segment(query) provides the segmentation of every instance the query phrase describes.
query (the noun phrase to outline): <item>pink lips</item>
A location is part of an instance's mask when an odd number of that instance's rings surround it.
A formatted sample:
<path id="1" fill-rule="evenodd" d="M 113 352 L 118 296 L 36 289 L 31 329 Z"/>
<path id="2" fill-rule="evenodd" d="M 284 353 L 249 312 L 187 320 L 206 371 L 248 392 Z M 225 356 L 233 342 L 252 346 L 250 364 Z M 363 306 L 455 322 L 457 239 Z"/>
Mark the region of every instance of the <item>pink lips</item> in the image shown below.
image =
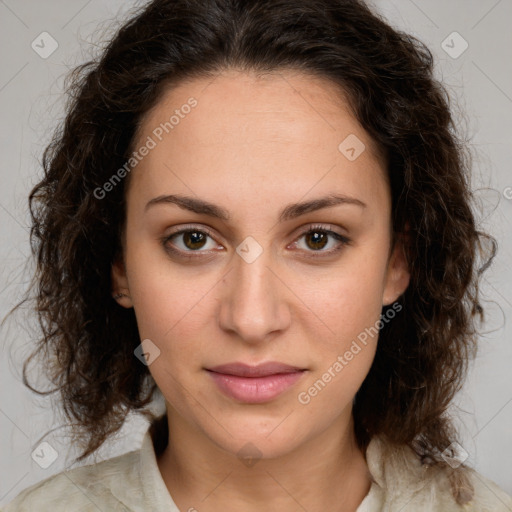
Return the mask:
<path id="1" fill-rule="evenodd" d="M 207 370 L 221 391 L 228 396 L 245 403 L 262 403 L 272 400 L 294 384 L 303 374 L 306 370 L 276 362 L 269 362 L 255 366 L 251 366 L 241 363 L 231 363 L 214 367 Z"/>

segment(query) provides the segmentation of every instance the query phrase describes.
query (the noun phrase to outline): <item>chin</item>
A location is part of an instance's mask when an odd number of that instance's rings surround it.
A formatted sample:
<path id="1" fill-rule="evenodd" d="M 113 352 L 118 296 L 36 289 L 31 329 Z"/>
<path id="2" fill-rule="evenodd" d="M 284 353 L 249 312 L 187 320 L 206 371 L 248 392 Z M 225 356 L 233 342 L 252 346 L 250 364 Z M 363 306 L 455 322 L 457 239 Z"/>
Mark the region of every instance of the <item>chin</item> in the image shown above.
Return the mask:
<path id="1" fill-rule="evenodd" d="M 277 420 L 255 419 L 251 422 L 246 419 L 239 422 L 229 422 L 228 430 L 231 436 L 224 430 L 206 433 L 212 441 L 224 450 L 240 458 L 252 457 L 264 459 L 272 459 L 287 455 L 303 443 L 308 437 L 303 424 L 301 428 L 294 424 L 292 419 L 284 416 Z M 289 421 L 289 425 L 284 425 Z"/>

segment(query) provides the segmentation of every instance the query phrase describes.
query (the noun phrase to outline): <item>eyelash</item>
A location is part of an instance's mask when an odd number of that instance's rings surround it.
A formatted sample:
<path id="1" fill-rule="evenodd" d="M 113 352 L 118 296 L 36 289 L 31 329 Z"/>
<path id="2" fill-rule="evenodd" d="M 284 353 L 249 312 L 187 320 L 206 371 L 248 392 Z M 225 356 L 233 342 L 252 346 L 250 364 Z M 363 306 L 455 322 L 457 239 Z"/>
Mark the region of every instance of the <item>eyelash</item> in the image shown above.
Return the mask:
<path id="1" fill-rule="evenodd" d="M 316 251 L 312 250 L 306 251 L 311 253 L 310 257 L 315 258 L 331 256 L 340 251 L 346 246 L 351 244 L 351 239 L 320 225 L 313 225 L 303 232 L 291 244 L 296 244 L 301 238 L 315 232 L 326 234 L 340 242 L 336 248 L 325 251 L 320 250 Z M 214 240 L 214 234 L 207 228 L 203 227 L 199 228 L 195 226 L 191 225 L 183 228 L 166 236 L 161 239 L 162 244 L 165 250 L 180 257 L 190 259 L 201 257 L 206 251 L 199 250 L 195 251 L 185 251 L 171 247 L 167 244 L 173 238 L 188 232 L 196 232 L 206 235 Z"/>

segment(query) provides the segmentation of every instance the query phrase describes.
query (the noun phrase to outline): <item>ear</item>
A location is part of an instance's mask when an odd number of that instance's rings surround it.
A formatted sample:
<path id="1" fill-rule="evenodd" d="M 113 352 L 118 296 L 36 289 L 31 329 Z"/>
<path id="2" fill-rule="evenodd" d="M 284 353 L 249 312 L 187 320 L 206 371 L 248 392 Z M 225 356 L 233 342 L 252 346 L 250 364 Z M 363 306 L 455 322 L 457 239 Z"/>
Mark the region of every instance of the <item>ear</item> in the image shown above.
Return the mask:
<path id="1" fill-rule="evenodd" d="M 395 302 L 408 287 L 410 280 L 410 271 L 406 259 L 406 249 L 410 241 L 409 226 L 407 223 L 405 231 L 400 233 L 396 233 L 395 245 L 392 253 L 389 259 L 383 294 L 383 305 L 389 305 Z"/>
<path id="2" fill-rule="evenodd" d="M 111 269 L 112 295 L 114 299 L 122 306 L 126 308 L 131 308 L 133 305 L 131 298 L 125 266 L 122 256 L 118 256 L 112 264 Z"/>

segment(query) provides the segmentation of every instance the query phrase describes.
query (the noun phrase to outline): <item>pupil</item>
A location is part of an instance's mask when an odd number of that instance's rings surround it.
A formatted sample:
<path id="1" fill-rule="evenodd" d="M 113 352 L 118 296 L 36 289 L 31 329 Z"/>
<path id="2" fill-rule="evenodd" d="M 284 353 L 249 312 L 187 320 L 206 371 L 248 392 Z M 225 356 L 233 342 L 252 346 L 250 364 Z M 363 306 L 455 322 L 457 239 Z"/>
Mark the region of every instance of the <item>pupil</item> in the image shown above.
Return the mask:
<path id="1" fill-rule="evenodd" d="M 316 232 L 311 232 L 308 236 L 308 237 L 312 242 L 311 247 L 315 249 L 321 249 L 325 246 L 327 242 L 325 233 L 321 233 L 314 231 Z"/>
<path id="2" fill-rule="evenodd" d="M 191 231 L 192 232 L 186 232 L 184 235 L 184 240 L 185 244 L 188 248 L 193 249 L 201 248 L 204 243 L 204 234 L 199 232 L 195 232 Z M 199 243 L 199 246 L 195 245 Z"/>

